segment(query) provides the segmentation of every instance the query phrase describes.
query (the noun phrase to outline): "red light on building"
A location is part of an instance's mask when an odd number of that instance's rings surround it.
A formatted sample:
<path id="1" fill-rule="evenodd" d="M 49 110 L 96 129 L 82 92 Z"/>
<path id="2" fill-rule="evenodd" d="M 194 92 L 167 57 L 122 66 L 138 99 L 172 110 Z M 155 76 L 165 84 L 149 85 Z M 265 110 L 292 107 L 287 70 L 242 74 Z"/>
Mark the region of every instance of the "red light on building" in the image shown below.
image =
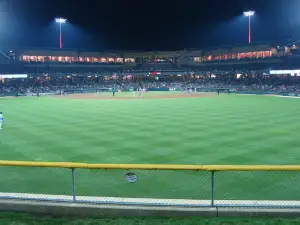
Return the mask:
<path id="1" fill-rule="evenodd" d="M 149 75 L 160 75 L 162 73 L 158 72 L 150 72 Z"/>

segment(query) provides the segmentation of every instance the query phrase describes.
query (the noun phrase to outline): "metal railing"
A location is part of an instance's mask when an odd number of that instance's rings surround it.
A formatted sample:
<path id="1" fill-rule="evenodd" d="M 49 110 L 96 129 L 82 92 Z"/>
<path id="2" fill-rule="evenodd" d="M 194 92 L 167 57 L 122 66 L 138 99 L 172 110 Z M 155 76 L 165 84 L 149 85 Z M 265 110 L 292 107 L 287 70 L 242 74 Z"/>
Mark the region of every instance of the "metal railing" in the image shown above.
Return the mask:
<path id="1" fill-rule="evenodd" d="M 25 200 L 99 204 L 128 205 L 187 207 L 256 207 L 271 208 L 275 207 L 286 208 L 300 208 L 300 166 L 247 166 L 213 165 L 170 165 L 106 164 L 66 163 L 9 161 L 0 161 L 0 199 L 12 199 Z"/>

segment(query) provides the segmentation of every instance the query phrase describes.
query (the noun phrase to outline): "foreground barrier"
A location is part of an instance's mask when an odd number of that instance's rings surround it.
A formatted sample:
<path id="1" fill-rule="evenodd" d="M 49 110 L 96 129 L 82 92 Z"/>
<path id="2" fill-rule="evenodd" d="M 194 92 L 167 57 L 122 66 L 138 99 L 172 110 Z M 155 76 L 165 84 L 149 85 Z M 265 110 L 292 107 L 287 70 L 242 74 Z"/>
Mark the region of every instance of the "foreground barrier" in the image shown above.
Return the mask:
<path id="1" fill-rule="evenodd" d="M 300 208 L 300 194 L 299 190 L 300 176 L 300 166 L 241 166 L 195 165 L 161 165 L 109 164 L 63 163 L 40 162 L 0 161 L 0 199 L 26 200 L 74 203 L 81 203 L 113 205 L 156 206 L 181 207 L 249 207 L 272 208 Z"/>

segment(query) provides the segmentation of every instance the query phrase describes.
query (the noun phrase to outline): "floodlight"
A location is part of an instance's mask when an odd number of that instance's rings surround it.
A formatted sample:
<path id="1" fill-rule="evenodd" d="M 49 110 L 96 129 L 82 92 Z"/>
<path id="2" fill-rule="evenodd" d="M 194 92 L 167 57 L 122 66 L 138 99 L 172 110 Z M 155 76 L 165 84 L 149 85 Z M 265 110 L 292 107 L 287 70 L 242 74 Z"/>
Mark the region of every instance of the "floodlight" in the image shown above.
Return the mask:
<path id="1" fill-rule="evenodd" d="M 243 15 L 247 17 L 248 17 L 248 22 L 249 20 L 248 25 L 249 23 L 248 27 L 248 31 L 249 29 L 248 34 L 248 41 L 250 45 L 251 41 L 251 18 L 255 13 L 255 11 L 246 11 L 242 13 L 244 14 Z"/>
<path id="2" fill-rule="evenodd" d="M 55 18 L 55 22 L 59 24 L 60 35 L 59 44 L 60 48 L 62 48 L 62 24 L 65 24 L 67 20 L 68 19 L 62 18 Z"/>
<path id="3" fill-rule="evenodd" d="M 66 23 L 67 19 L 61 18 L 56 18 L 55 21 L 57 23 L 61 23 L 59 24 Z"/>
<path id="4" fill-rule="evenodd" d="M 255 11 L 246 11 L 242 14 L 244 14 L 244 16 L 249 17 L 253 16 L 255 13 Z"/>

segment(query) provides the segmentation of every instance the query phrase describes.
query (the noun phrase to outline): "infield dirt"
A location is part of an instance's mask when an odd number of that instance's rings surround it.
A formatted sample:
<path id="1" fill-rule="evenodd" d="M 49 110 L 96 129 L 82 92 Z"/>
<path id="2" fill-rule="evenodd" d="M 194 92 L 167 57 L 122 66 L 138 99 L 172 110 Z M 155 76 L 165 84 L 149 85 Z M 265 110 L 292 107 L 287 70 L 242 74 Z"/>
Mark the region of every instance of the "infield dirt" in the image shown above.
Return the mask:
<path id="1" fill-rule="evenodd" d="M 104 95 L 106 96 L 102 96 L 99 94 L 70 94 L 66 96 L 56 96 L 56 98 L 73 99 L 86 99 L 90 100 L 92 99 L 99 100 L 103 100 L 107 99 L 111 100 L 112 99 L 121 100 L 125 100 L 144 99 L 165 99 L 184 98 L 195 98 L 206 97 L 204 98 L 211 97 L 215 97 L 215 94 L 207 94 L 203 93 L 189 94 L 179 93 L 181 94 L 168 94 L 148 95 L 146 96 L 144 95 L 140 97 L 136 96 L 128 97 L 130 96 L 118 96 L 118 94 L 115 95 L 117 96 L 110 96 Z"/>

